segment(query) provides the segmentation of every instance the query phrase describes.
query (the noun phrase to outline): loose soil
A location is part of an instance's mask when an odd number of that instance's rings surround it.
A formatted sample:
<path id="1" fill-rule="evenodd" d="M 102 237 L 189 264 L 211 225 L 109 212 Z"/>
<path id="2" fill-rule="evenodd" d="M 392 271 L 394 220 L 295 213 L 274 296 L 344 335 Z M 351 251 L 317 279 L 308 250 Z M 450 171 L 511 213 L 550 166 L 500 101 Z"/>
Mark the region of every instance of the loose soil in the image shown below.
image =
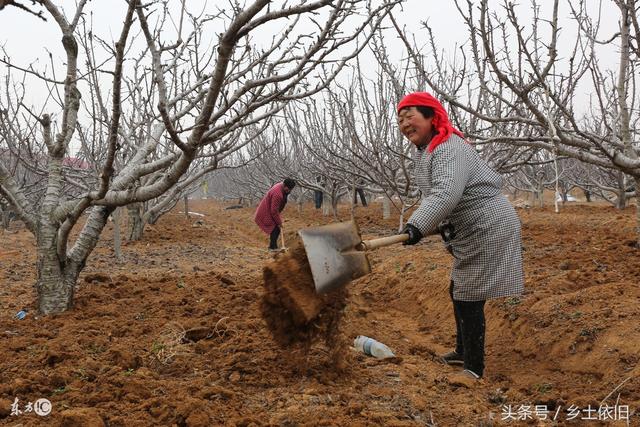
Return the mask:
<path id="1" fill-rule="evenodd" d="M 226 210 L 224 204 L 207 200 L 190 202 L 192 210 L 205 215 L 188 218 L 177 209 L 146 229 L 143 240 L 125 244 L 121 263 L 114 259 L 110 224 L 80 278 L 74 308 L 58 316 L 39 317 L 34 306 L 35 253 L 33 237 L 16 222 L 0 239 L 0 425 L 120 426 L 301 425 L 436 425 L 440 426 L 537 425 L 640 425 L 640 350 L 640 251 L 634 247 L 634 207 L 623 211 L 595 204 L 569 204 L 558 215 L 550 208 L 517 209 L 522 222 L 527 292 L 520 298 L 488 301 L 485 379 L 471 384 L 458 378 L 459 368 L 440 365 L 437 355 L 453 348 L 455 330 L 448 288 L 451 259 L 435 236 L 413 247 L 398 245 L 379 249 L 369 254 L 373 272 L 320 303 L 320 316 L 308 323 L 305 319 L 319 307 L 303 305 L 298 294 L 287 303 L 279 289 L 291 278 L 301 279 L 297 289 L 312 291 L 308 272 L 289 266 L 287 272 L 266 250 L 268 239 L 252 222 L 253 208 Z M 290 251 L 281 257 L 305 256 L 295 246 L 297 229 L 335 221 L 309 206 L 299 208 L 291 202 L 283 212 Z M 399 218 L 382 219 L 381 206 L 374 204 L 354 212 L 365 239 L 394 234 Z M 381 362 L 348 347 L 357 335 L 368 335 L 390 346 L 399 358 Z M 629 421 L 586 420 L 588 408 L 616 405 L 629 408 Z M 32 412 L 11 416 L 11 405 L 17 397 L 21 411 L 26 403 L 45 397 L 52 402 L 52 413 L 44 418 Z M 530 420 L 503 420 L 509 404 L 517 417 L 526 418 L 526 405 L 534 412 Z M 535 405 L 548 410 L 555 423 L 535 417 Z M 348 207 L 340 207 L 339 219 L 349 220 Z M 13 317 L 22 308 L 29 310 L 24 321 Z M 576 407 L 582 411 L 570 421 Z"/>
<path id="2" fill-rule="evenodd" d="M 298 242 L 286 252 L 277 254 L 273 262 L 268 263 L 263 270 L 264 291 L 260 307 L 262 315 L 276 342 L 283 347 L 301 345 L 307 352 L 313 343 L 323 336 L 326 345 L 334 356 L 342 355 L 346 348 L 340 334 L 340 323 L 346 302 L 347 288 L 321 295 L 316 292 L 311 271 L 303 245 Z M 334 360 L 341 366 L 343 359 Z"/>

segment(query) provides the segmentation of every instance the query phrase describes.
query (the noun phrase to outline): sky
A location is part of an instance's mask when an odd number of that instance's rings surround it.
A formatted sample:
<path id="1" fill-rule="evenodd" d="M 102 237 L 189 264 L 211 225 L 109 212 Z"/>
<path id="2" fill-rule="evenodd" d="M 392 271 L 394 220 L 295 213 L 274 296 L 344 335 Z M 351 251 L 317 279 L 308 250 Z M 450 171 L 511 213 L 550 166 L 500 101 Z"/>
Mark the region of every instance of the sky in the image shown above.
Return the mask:
<path id="1" fill-rule="evenodd" d="M 0 14 L 0 46 L 4 46 L 13 59 L 25 65 L 30 63 L 38 58 L 46 58 L 48 50 L 58 57 L 63 57 L 63 50 L 60 42 L 60 30 L 49 15 L 47 23 L 13 7 L 6 7 Z M 427 20 L 447 36 L 443 43 L 449 43 L 466 39 L 466 35 L 459 32 L 450 34 L 451 22 L 461 23 L 454 5 L 452 1 L 418 0 L 406 0 L 402 10 L 398 9 L 395 13 L 398 17 L 399 22 L 411 31 L 417 32 L 421 26 L 421 22 Z M 115 0 L 93 0 L 85 7 L 85 11 L 92 13 L 93 22 L 97 33 L 114 39 L 118 37 L 120 25 L 126 11 L 126 7 L 119 8 L 113 6 L 119 1 Z M 197 4 L 213 12 L 218 7 L 223 7 L 229 2 L 225 0 L 188 0 L 188 6 L 194 10 L 198 9 Z M 69 15 L 75 10 L 75 0 L 61 0 L 59 2 Z M 428 4 L 437 4 L 437 10 L 424 6 Z M 169 0 L 174 4 L 179 5 L 181 0 Z M 87 13 L 89 20 L 91 15 Z"/>
<path id="2" fill-rule="evenodd" d="M 49 15 L 47 23 L 13 7 L 7 7 L 0 12 L 0 50 L 0 57 L 9 56 L 12 63 L 23 68 L 33 67 L 38 70 L 50 72 L 52 60 L 57 71 L 57 79 L 62 80 L 61 74 L 64 69 L 64 51 L 60 42 L 61 34 L 56 24 Z M 468 40 L 468 30 L 464 25 L 453 1 L 419 0 L 406 0 L 401 10 L 396 10 L 394 14 L 400 24 L 405 27 L 408 33 L 414 36 L 418 44 L 427 44 L 426 32 L 422 28 L 422 22 L 427 21 L 434 29 L 438 46 L 447 55 L 453 56 L 457 47 Z M 93 23 L 95 33 L 110 41 L 118 38 L 122 20 L 126 11 L 125 1 L 116 0 L 94 0 L 89 2 L 85 10 L 87 19 Z M 571 30 L 572 24 L 568 19 L 569 9 L 565 0 L 560 5 L 560 17 L 563 27 L 560 48 L 561 57 L 575 38 Z M 617 14 L 612 1 L 604 0 L 603 17 L 606 25 L 603 34 L 608 36 L 615 31 Z M 208 13 L 213 13 L 219 8 L 225 8 L 229 1 L 215 0 L 188 0 L 187 4 L 191 10 L 202 8 Z M 26 102 L 38 106 L 46 97 L 47 91 L 44 85 L 29 80 L 29 92 Z M 403 56 L 403 45 L 391 31 L 386 42 L 392 55 L 397 55 L 397 61 Z M 524 25 L 530 24 L 532 14 L 530 4 L 527 0 L 522 0 L 518 8 L 519 18 Z M 57 2 L 70 13 L 75 9 L 76 0 L 61 0 Z M 542 16 L 549 16 L 550 1 L 538 1 L 543 5 Z M 612 64 L 616 63 L 616 53 L 613 48 L 603 54 L 608 55 Z M 502 10 L 500 0 L 490 0 L 490 6 L 497 11 Z M 7 71 L 5 64 L 0 64 L 0 81 L 4 82 Z M 170 4 L 179 7 L 181 0 L 170 0 Z M 170 41 L 174 35 L 166 33 L 166 39 Z M 5 90 L 3 85 L 0 89 L 0 97 Z M 594 5 L 597 0 L 588 0 Z"/>
<path id="3" fill-rule="evenodd" d="M 23 67 L 33 64 L 42 69 L 48 65 L 48 55 L 50 51 L 54 58 L 64 59 L 64 51 L 60 42 L 60 30 L 49 15 L 47 23 L 13 7 L 8 7 L 0 12 L 0 47 L 4 47 L 13 62 Z M 421 22 L 427 20 L 442 34 L 446 34 L 441 43 L 452 46 L 457 42 L 461 42 L 467 39 L 465 30 L 450 32 L 452 22 L 461 23 L 452 1 L 419 0 L 406 0 L 402 10 L 397 10 L 394 14 L 398 17 L 398 21 L 410 31 L 417 33 L 421 27 Z M 92 20 L 96 33 L 108 39 L 117 39 L 122 21 L 127 7 L 113 7 L 120 1 L 114 0 L 92 0 L 85 8 L 87 19 Z M 188 0 L 189 7 L 196 10 L 200 4 L 205 10 L 213 12 L 219 7 L 223 7 L 229 3 L 225 0 Z M 75 8 L 75 0 L 60 0 L 60 4 L 70 15 Z M 179 5 L 181 0 L 170 0 L 170 3 Z M 0 76 L 6 75 L 6 71 L 0 68 Z M 431 6 L 437 4 L 437 10 Z M 402 48 L 398 40 L 397 47 Z"/>
<path id="4" fill-rule="evenodd" d="M 6 59 L 5 55 L 10 58 L 10 62 L 22 68 L 33 68 L 51 78 L 52 62 L 56 70 L 56 80 L 61 81 L 64 75 L 65 55 L 61 42 L 61 31 L 51 16 L 47 14 L 47 23 L 14 7 L 8 7 L 0 11 L 0 58 Z M 93 25 L 94 33 L 111 42 L 119 37 L 121 26 L 126 10 L 126 2 L 118 0 L 92 0 L 85 7 L 85 18 Z M 414 0 L 407 0 L 401 9 L 397 9 L 395 13 L 399 22 L 412 32 L 419 32 L 421 21 L 428 19 L 444 32 L 448 24 L 440 19 L 430 19 L 435 12 L 430 8 L 424 6 L 428 3 L 436 5 L 436 1 Z M 28 87 L 26 103 L 34 106 L 34 111 L 39 111 L 49 92 L 46 84 L 31 77 L 27 77 Z M 187 0 L 189 11 L 203 10 L 213 15 L 217 10 L 228 6 L 228 0 Z M 452 2 L 438 2 L 438 15 L 448 16 L 448 20 L 456 19 L 455 8 Z M 62 0 L 57 3 L 64 9 L 68 20 L 72 19 L 76 4 L 76 0 Z M 403 49 L 401 42 L 394 36 L 387 41 L 396 48 L 389 49 L 400 60 L 400 53 Z M 0 78 L 3 82 L 7 73 L 7 66 L 0 63 Z M 164 36 L 166 40 L 175 40 L 175 32 L 168 31 Z M 181 5 L 181 0 L 170 0 L 170 4 L 177 8 Z M 104 90 L 109 90 L 110 81 L 105 80 Z M 455 38 L 448 36 L 445 43 L 453 43 Z M 461 41 L 466 37 L 462 31 L 457 33 Z M 55 111 L 59 110 L 55 104 L 47 107 Z M 15 77 L 21 74 L 15 70 L 11 73 Z M 0 85 L 0 97 L 5 89 Z M 259 42 L 259 32 L 255 42 Z M 143 36 L 138 39 L 143 43 Z M 121 3 L 121 7 L 114 6 Z M 367 59 L 363 59 L 365 66 Z"/>
<path id="5" fill-rule="evenodd" d="M 23 67 L 27 67 L 32 64 L 42 70 L 49 65 L 48 55 L 50 51 L 59 65 L 64 55 L 60 40 L 60 31 L 50 16 L 47 23 L 13 7 L 7 7 L 0 12 L 0 44 L 15 63 Z M 464 26 L 453 1 L 419 0 L 406 0 L 401 10 L 394 12 L 401 25 L 406 26 L 408 32 L 415 35 L 417 41 L 426 43 L 426 33 L 421 28 L 421 23 L 426 20 L 435 29 L 438 45 L 446 52 L 454 53 L 455 47 L 468 39 L 468 31 Z M 87 18 L 93 22 L 96 33 L 107 39 L 117 39 L 125 10 L 124 1 L 114 0 L 93 0 L 86 5 Z M 188 0 L 188 5 L 193 11 L 201 7 L 211 14 L 218 8 L 223 8 L 228 4 L 228 0 Z M 616 27 L 616 11 L 612 1 L 604 0 L 603 15 L 606 28 L 603 34 L 612 34 Z M 525 0 L 519 3 L 518 12 L 524 25 L 529 23 L 531 15 L 529 2 Z M 568 22 L 569 10 L 564 0 L 560 4 L 560 21 Z M 70 13 L 75 9 L 76 0 L 61 0 L 57 2 Z M 574 38 L 570 26 L 566 25 L 561 42 L 571 43 Z M 490 4 L 493 9 L 498 11 L 502 9 L 499 0 L 491 0 Z M 392 46 L 397 43 L 398 50 L 403 50 L 400 42 L 391 37 L 388 41 Z M 538 1 L 542 4 L 543 12 L 549 10 L 551 1 Z M 0 69 L 0 77 L 7 75 L 3 65 Z M 180 5 L 181 0 L 170 0 L 170 4 Z M 597 0 L 589 0 L 594 7 Z M 123 7 L 113 7 L 121 2 Z"/>

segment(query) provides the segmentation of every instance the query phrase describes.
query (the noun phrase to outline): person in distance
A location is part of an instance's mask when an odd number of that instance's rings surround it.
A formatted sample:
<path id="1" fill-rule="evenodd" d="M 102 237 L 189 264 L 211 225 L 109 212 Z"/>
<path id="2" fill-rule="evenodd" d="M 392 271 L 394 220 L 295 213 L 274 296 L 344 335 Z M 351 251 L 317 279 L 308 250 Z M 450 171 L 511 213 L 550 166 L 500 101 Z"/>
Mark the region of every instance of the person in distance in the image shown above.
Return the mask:
<path id="1" fill-rule="evenodd" d="M 293 179 L 289 178 L 275 184 L 271 188 L 264 196 L 259 204 L 255 214 L 254 220 L 263 232 L 270 236 L 270 243 L 268 248 L 270 252 L 276 252 L 282 249 L 278 249 L 278 238 L 282 230 L 282 218 L 280 214 L 286 205 L 289 193 L 295 188 L 296 183 Z"/>

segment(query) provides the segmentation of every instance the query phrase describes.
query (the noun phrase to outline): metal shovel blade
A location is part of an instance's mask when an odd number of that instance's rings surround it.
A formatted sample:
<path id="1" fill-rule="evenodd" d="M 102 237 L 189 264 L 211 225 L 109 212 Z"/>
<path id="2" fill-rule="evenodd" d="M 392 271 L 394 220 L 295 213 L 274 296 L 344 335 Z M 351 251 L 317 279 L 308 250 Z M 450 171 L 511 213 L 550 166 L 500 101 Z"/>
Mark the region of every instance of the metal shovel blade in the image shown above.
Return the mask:
<path id="1" fill-rule="evenodd" d="M 371 273 L 371 267 L 365 252 L 357 250 L 354 247 L 362 242 L 357 224 L 353 221 L 349 221 L 304 229 L 298 231 L 303 243 L 314 281 L 316 292 L 325 293 L 343 286 L 355 279 Z"/>

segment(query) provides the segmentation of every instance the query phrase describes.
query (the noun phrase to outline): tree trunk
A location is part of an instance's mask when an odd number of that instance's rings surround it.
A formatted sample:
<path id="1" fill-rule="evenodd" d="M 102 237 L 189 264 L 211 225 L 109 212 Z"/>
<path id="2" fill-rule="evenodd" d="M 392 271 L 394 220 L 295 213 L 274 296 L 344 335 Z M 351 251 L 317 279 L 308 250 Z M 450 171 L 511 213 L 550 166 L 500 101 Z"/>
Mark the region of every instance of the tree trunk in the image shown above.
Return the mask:
<path id="1" fill-rule="evenodd" d="M 586 202 L 591 202 L 591 192 L 587 190 L 582 190 L 584 191 L 584 195 L 586 200 Z"/>
<path id="2" fill-rule="evenodd" d="M 9 228 L 11 219 L 9 212 L 5 211 L 0 211 L 1 221 L 2 227 L 5 231 L 6 230 Z"/>
<path id="3" fill-rule="evenodd" d="M 58 258 L 56 241 L 57 233 L 57 228 L 49 224 L 41 224 L 38 234 L 37 244 L 38 248 L 37 261 L 37 275 L 36 286 L 38 297 L 38 309 L 43 315 L 58 313 L 62 312 L 72 307 L 75 285 L 78 274 L 66 274 L 62 268 L 63 262 Z"/>
<path id="4" fill-rule="evenodd" d="M 142 238 L 144 230 L 144 222 L 142 218 L 142 203 L 136 203 L 127 205 L 128 219 L 128 241 L 138 241 Z"/>
<path id="5" fill-rule="evenodd" d="M 636 210 L 636 240 L 637 238 L 636 247 L 640 250 L 640 177 L 635 177 L 635 188 Z"/>
<path id="6" fill-rule="evenodd" d="M 1 226 L 4 230 L 8 229 L 12 220 L 15 216 L 15 214 L 11 207 L 8 205 L 3 204 L 5 203 L 0 203 L 0 220 Z"/>
<path id="7" fill-rule="evenodd" d="M 44 315 L 60 313 L 72 307 L 75 287 L 77 276 L 73 277 L 69 277 L 52 265 L 55 261 L 48 261 L 42 264 L 42 270 L 39 269 L 36 285 L 38 292 L 38 299 L 37 301 L 39 312 Z"/>
<path id="8" fill-rule="evenodd" d="M 620 210 L 624 210 L 626 207 L 626 196 L 624 191 L 620 191 L 622 192 L 617 192 L 616 204 L 616 208 Z"/>
<path id="9" fill-rule="evenodd" d="M 147 224 L 155 224 L 161 216 L 168 212 L 176 206 L 180 200 L 180 196 L 175 191 L 173 194 L 169 194 L 149 208 L 149 201 L 142 205 L 141 211 L 143 211 L 142 218 L 143 227 Z M 188 206 L 185 206 L 185 212 L 188 212 Z"/>
<path id="10" fill-rule="evenodd" d="M 65 258 L 61 259 L 58 253 L 58 234 L 61 223 L 54 217 L 53 213 L 59 201 L 62 185 L 62 157 L 57 153 L 49 159 L 49 180 L 46 194 L 39 212 L 38 224 L 35 233 L 37 248 L 37 261 L 36 265 L 37 273 L 35 286 L 37 291 L 38 310 L 45 315 L 63 312 L 72 306 L 75 283 L 78 274 L 65 274 L 64 268 L 70 268 Z M 63 253 L 62 258 L 67 256 Z"/>
<path id="11" fill-rule="evenodd" d="M 390 217 L 391 213 L 391 202 L 388 196 L 384 195 L 386 196 L 383 199 L 383 219 L 387 219 Z"/>
<path id="12" fill-rule="evenodd" d="M 357 202 L 356 196 L 357 198 L 356 186 L 352 184 L 351 192 L 350 192 L 352 196 L 350 202 L 350 216 L 352 220 L 354 218 L 355 210 L 355 206 Z"/>
<path id="13" fill-rule="evenodd" d="M 535 196 L 538 202 L 538 206 L 541 208 L 545 207 L 544 206 L 544 186 L 540 183 L 536 191 Z"/>
<path id="14" fill-rule="evenodd" d="M 208 181 L 204 180 L 201 185 L 202 195 L 202 199 L 206 200 L 208 197 Z"/>
<path id="15" fill-rule="evenodd" d="M 559 184 L 559 170 L 557 160 L 557 152 L 554 152 L 554 159 L 555 181 L 555 190 L 556 196 L 554 199 L 554 205 L 555 213 L 559 213 L 560 211 L 559 203 L 558 199 L 558 195 L 561 195 L 563 204 L 566 202 L 566 196 L 563 192 L 562 195 Z"/>
<path id="16" fill-rule="evenodd" d="M 36 284 L 39 312 L 45 315 L 60 313 L 72 307 L 75 288 L 78 276 L 86 264 L 86 260 L 95 247 L 104 228 L 109 216 L 113 211 L 113 207 L 94 207 L 77 239 L 72 249 L 60 257 L 57 239 L 60 223 L 50 216 L 41 214 L 37 232 L 37 275 Z"/>
<path id="17" fill-rule="evenodd" d="M 335 220 L 338 220 L 338 207 L 339 197 L 335 195 L 332 195 L 331 199 L 331 203 L 332 213 Z"/>
<path id="18" fill-rule="evenodd" d="M 401 209 L 399 220 L 399 225 L 398 232 L 402 231 L 402 230 L 404 226 L 404 215 L 407 210 L 408 206 L 407 206 L 406 202 L 403 202 Z"/>
<path id="19" fill-rule="evenodd" d="M 618 174 L 618 191 L 616 191 L 616 208 L 621 210 L 626 208 L 627 204 L 626 189 L 626 184 L 624 175 L 621 171 Z"/>
<path id="20" fill-rule="evenodd" d="M 186 194 L 183 196 L 184 206 L 184 212 L 187 219 L 189 219 L 189 208 L 188 197 Z"/>
<path id="21" fill-rule="evenodd" d="M 116 260 L 118 263 L 122 261 L 121 235 L 120 220 L 120 216 L 121 208 L 116 208 L 112 215 L 114 233 L 113 231 L 114 239 L 114 253 Z"/>
<path id="22" fill-rule="evenodd" d="M 323 192 L 323 198 L 324 202 L 322 205 L 322 215 L 324 216 L 328 216 L 330 212 L 330 207 L 328 203 L 326 203 L 328 196 L 327 194 Z"/>

